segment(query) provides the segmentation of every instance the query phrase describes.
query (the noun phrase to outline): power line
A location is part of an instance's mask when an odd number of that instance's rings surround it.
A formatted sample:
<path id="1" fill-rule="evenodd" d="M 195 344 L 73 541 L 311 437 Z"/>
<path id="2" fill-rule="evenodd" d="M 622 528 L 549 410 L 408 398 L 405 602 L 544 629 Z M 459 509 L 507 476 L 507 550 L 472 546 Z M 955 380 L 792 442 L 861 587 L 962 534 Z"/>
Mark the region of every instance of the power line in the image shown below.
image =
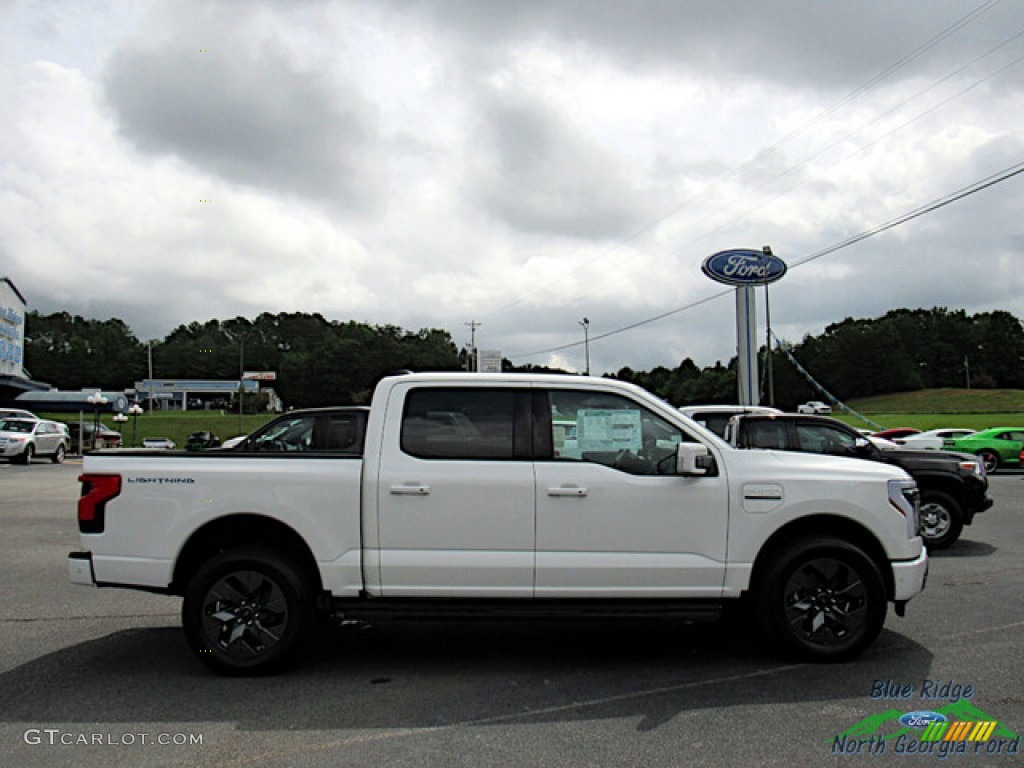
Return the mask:
<path id="1" fill-rule="evenodd" d="M 1024 160 L 1000 171 L 900 216 L 791 263 L 788 269 L 795 269 L 805 264 L 831 254 L 927 214 L 937 210 L 1024 173 Z M 733 293 L 733 289 L 729 288 L 685 305 L 651 317 L 590 338 L 592 342 L 611 337 L 642 326 L 650 324 Z M 528 353 L 510 353 L 510 357 L 527 358 L 555 352 L 580 346 L 581 342 L 574 342 Z"/>
<path id="2" fill-rule="evenodd" d="M 773 144 L 702 187 L 666 213 L 610 246 L 601 253 L 588 259 L 582 264 L 568 271 L 565 275 L 572 275 L 585 268 L 593 270 L 595 264 L 607 258 L 624 246 L 640 238 L 676 216 L 696 200 L 706 197 L 709 191 L 738 176 L 745 170 L 778 150 L 787 142 L 804 133 L 810 128 L 867 92 L 998 5 L 1003 0 L 987 0 L 979 6 L 958 19 L 931 38 L 864 82 L 798 127 L 789 132 Z M 496 317 L 525 302 L 530 297 L 522 296 L 485 314 L 485 318 Z M 761 188 L 794 171 L 803 166 L 819 152 L 757 187 Z M 701 237 L 707 237 L 728 224 L 723 224 Z"/>

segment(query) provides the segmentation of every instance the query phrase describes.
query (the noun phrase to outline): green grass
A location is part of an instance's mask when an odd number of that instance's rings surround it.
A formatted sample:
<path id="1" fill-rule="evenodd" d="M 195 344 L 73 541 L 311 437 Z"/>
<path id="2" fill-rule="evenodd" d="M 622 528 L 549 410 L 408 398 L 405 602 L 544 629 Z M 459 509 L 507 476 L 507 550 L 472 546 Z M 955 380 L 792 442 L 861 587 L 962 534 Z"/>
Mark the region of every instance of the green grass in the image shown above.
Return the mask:
<path id="1" fill-rule="evenodd" d="M 860 412 L 922 414 L 963 414 L 1024 413 L 1024 390 L 996 389 L 932 389 L 910 392 L 889 394 L 854 400 L 847 404 Z"/>
<path id="2" fill-rule="evenodd" d="M 209 430 L 224 440 L 242 434 L 248 434 L 277 416 L 271 413 L 245 414 L 242 418 L 242 427 L 240 431 L 238 414 L 216 410 L 203 411 L 157 411 L 152 414 L 144 413 L 137 417 L 136 442 L 139 446 L 145 437 L 166 437 L 174 441 L 178 448 L 185 448 L 186 437 L 192 432 Z M 110 414 L 103 414 L 101 420 L 105 426 L 122 432 L 124 447 L 132 447 L 133 422 L 132 417 L 120 427 L 112 419 Z M 78 414 L 59 413 L 55 414 L 37 414 L 42 417 L 70 423 L 78 421 Z M 86 413 L 82 417 L 85 422 L 92 422 L 93 414 Z"/>
<path id="3" fill-rule="evenodd" d="M 991 427 L 1024 426 L 1024 390 L 992 389 L 932 389 L 911 392 L 890 394 L 854 400 L 847 403 L 850 408 L 886 428 L 909 427 L 925 430 L 946 427 L 961 427 L 979 430 Z M 850 414 L 837 411 L 836 417 L 856 427 L 867 427 L 864 422 Z"/>

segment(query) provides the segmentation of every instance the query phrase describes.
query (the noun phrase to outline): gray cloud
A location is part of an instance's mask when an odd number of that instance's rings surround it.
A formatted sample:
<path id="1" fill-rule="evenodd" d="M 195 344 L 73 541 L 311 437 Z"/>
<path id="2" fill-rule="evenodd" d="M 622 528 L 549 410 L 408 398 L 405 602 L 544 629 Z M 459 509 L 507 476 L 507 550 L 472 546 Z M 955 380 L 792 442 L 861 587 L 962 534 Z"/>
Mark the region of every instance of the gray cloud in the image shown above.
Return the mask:
<path id="1" fill-rule="evenodd" d="M 913 77 L 938 60 L 967 60 L 992 44 L 990 23 L 1004 24 L 1008 36 L 1019 31 L 1013 3 L 968 7 L 956 0 L 934 0 L 925 7 L 915 3 L 894 3 L 889 0 L 860 0 L 856 2 L 824 2 L 817 0 L 752 3 L 739 0 L 645 0 L 629 4 L 618 0 L 441 0 L 421 0 L 417 5 L 440 26 L 461 30 L 461 45 L 476 46 L 475 56 L 486 56 L 486 51 L 530 40 L 547 40 L 556 44 L 580 43 L 615 58 L 628 67 L 665 68 L 721 80 L 758 80 L 827 89 L 839 89 L 860 85 L 894 65 L 901 64 L 899 77 Z M 914 61 L 902 63 L 910 52 L 927 46 Z M 392 0 L 398 9 L 409 8 L 410 2 Z M 956 24 L 956 35 L 942 35 Z M 1014 82 L 1019 89 L 1023 77 L 1018 73 Z"/>
<path id="2" fill-rule="evenodd" d="M 310 197 L 326 199 L 345 208 L 365 209 L 375 198 L 382 170 L 371 165 L 374 111 L 355 89 L 333 86 L 317 74 L 296 69 L 284 56 L 266 47 L 259 56 L 169 46 L 152 49 L 129 48 L 114 55 L 104 76 L 105 94 L 116 115 L 123 134 L 147 152 L 173 154 L 198 167 L 228 180 Z"/>
<path id="3" fill-rule="evenodd" d="M 504 92 L 491 92 L 481 99 L 481 115 L 477 139 L 489 161 L 479 172 L 476 183 L 488 212 L 511 226 L 529 232 L 597 239 L 628 233 L 641 223 L 640 193 L 633 188 L 612 153 L 604 151 L 585 134 L 544 104 Z"/>

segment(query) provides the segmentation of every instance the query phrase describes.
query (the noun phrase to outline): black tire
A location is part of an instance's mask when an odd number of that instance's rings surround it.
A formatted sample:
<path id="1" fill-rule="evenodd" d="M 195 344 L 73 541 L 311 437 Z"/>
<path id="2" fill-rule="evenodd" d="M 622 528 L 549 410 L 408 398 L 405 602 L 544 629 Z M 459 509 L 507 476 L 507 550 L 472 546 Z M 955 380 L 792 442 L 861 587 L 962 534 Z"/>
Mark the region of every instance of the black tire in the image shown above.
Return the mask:
<path id="1" fill-rule="evenodd" d="M 977 455 L 983 462 L 986 474 L 991 474 L 995 472 L 999 469 L 1001 462 L 999 454 L 997 452 L 990 450 L 982 450 Z"/>
<path id="2" fill-rule="evenodd" d="M 56 464 L 60 464 L 64 462 L 65 456 L 65 448 L 63 444 L 60 444 L 57 449 L 51 458 L 52 463 Z"/>
<path id="3" fill-rule="evenodd" d="M 826 538 L 799 539 L 781 550 L 770 554 L 771 559 L 755 585 L 755 611 L 761 630 L 783 655 L 809 661 L 830 662 L 849 660 L 857 656 L 873 643 L 881 631 L 887 611 L 887 598 L 882 578 L 876 565 L 861 549 L 846 541 Z"/>
<path id="4" fill-rule="evenodd" d="M 18 463 L 26 465 L 30 464 L 34 455 L 34 447 L 32 444 L 28 444 L 25 449 L 25 450 L 17 459 Z"/>
<path id="5" fill-rule="evenodd" d="M 954 543 L 960 537 L 963 527 L 963 514 L 959 503 L 952 497 L 944 492 L 933 490 L 922 490 L 920 508 L 920 523 L 919 532 L 927 547 L 931 550 L 943 549 Z"/>
<path id="6" fill-rule="evenodd" d="M 278 671 L 298 656 L 312 635 L 315 622 L 312 591 L 300 570 L 288 559 L 272 551 L 258 547 L 245 547 L 220 553 L 200 567 L 187 586 L 182 607 L 182 620 L 187 642 L 199 659 L 219 673 L 234 676 L 267 674 Z"/>

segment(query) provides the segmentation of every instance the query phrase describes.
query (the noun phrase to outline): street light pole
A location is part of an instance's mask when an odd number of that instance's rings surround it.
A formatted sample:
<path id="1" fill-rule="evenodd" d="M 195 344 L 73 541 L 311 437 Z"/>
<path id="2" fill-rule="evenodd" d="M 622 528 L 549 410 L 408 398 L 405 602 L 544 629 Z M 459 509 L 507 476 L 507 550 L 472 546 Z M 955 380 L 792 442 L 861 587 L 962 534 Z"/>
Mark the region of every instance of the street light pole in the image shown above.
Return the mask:
<path id="1" fill-rule="evenodd" d="M 239 399 L 238 422 L 238 434 L 244 434 L 243 427 L 244 378 L 244 339 L 240 334 L 239 339 Z"/>
<path id="2" fill-rule="evenodd" d="M 128 409 L 133 418 L 132 447 L 137 447 L 137 419 L 139 414 L 143 412 L 143 410 L 137 402 L 133 402 L 129 409 Z"/>
<path id="3" fill-rule="evenodd" d="M 585 375 L 590 376 L 589 336 L 589 319 L 585 317 L 577 323 L 582 326 L 584 330 L 585 340 Z"/>
<path id="4" fill-rule="evenodd" d="M 774 406 L 774 387 L 772 361 L 772 341 L 771 320 L 767 271 L 766 269 L 766 279 L 764 284 L 765 296 L 766 332 L 766 370 L 767 392 L 767 405 Z M 772 247 L 765 245 L 762 252 L 765 258 L 772 256 Z"/>
<path id="5" fill-rule="evenodd" d="M 100 418 L 100 410 L 108 401 L 106 397 L 100 392 L 94 392 L 86 398 L 88 403 L 94 407 L 94 426 L 92 438 L 92 449 L 96 450 Z"/>

